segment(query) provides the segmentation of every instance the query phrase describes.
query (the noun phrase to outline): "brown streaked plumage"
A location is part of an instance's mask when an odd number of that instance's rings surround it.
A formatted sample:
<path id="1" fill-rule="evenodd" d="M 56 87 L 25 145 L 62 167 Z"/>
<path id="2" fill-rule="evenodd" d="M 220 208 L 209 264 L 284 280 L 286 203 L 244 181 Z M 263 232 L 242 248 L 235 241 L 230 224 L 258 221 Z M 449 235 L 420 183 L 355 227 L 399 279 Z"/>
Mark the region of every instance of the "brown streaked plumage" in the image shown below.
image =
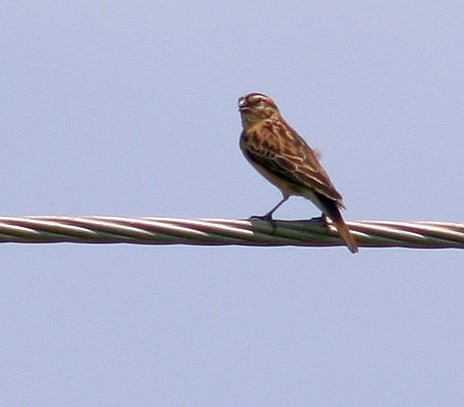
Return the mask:
<path id="1" fill-rule="evenodd" d="M 292 195 L 302 196 L 310 200 L 334 223 L 338 231 L 352 253 L 357 253 L 358 245 L 342 217 L 340 209 L 344 207 L 341 195 L 335 188 L 332 182 L 320 163 L 316 153 L 283 118 L 277 106 L 273 100 L 265 95 L 258 93 L 251 93 L 239 99 L 238 105 L 241 116 L 243 131 L 240 138 L 240 147 L 247 160 L 269 181 L 281 191 L 283 199 L 262 218 L 272 220 L 272 214 Z"/>

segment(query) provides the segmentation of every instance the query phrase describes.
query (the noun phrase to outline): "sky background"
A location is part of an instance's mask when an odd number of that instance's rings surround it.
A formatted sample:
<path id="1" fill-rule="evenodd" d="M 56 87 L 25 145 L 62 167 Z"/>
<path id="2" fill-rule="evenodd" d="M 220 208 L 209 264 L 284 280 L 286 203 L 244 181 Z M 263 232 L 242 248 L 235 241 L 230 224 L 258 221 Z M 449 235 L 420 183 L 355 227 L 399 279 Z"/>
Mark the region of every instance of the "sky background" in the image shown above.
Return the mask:
<path id="1" fill-rule="evenodd" d="M 267 212 L 280 198 L 279 192 L 248 165 L 237 146 L 241 129 L 237 105 L 238 97 L 256 90 L 275 98 L 285 117 L 323 156 L 323 164 L 345 199 L 348 220 L 425 220 L 463 222 L 464 3 L 456 1 L 318 1 L 198 1 L 4 2 L 0 16 L 1 213 L 5 216 L 46 215 L 90 215 L 240 218 Z M 363 249 L 353 257 L 346 248 L 269 248 L 54 244 L 3 244 L 0 248 L 0 404 L 10 406 L 419 406 L 459 406 L 464 398 L 464 253 L 454 250 Z M 277 218 L 298 219 L 320 215 L 310 202 L 294 197 L 275 214 Z"/>

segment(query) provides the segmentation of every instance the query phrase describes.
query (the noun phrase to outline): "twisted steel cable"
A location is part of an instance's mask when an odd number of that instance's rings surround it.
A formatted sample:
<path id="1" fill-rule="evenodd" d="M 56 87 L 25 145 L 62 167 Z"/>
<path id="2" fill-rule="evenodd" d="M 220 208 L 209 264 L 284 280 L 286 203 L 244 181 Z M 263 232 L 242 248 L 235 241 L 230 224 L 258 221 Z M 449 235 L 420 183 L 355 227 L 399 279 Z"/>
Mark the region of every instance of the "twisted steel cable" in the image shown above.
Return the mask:
<path id="1" fill-rule="evenodd" d="M 254 246 L 335 246 L 344 245 L 333 226 L 327 224 L 320 219 L 289 221 L 277 220 L 269 221 L 256 219 L 244 220 L 212 219 L 181 219 L 154 217 L 141 217 L 135 218 L 100 216 L 70 217 L 63 216 L 33 216 L 29 217 L 0 217 L 0 243 L 55 243 L 59 242 L 82 243 L 123 243 L 153 245 L 183 244 L 192 245 L 231 245 Z M 464 224 L 437 222 L 360 221 L 346 223 L 354 234 L 361 247 L 445 248 L 464 248 Z"/>

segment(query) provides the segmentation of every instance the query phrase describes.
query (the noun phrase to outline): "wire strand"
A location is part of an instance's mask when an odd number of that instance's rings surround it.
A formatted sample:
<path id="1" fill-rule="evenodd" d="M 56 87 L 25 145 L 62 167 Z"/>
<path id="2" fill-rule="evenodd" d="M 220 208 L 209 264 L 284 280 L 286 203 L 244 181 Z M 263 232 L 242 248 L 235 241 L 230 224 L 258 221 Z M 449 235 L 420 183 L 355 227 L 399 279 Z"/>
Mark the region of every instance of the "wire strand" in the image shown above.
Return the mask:
<path id="1" fill-rule="evenodd" d="M 218 219 L 192 219 L 149 217 L 128 218 L 124 217 L 96 216 L 75 217 L 61 216 L 30 216 L 26 217 L 0 217 L 0 243 L 56 243 L 60 242 L 106 244 L 124 243 L 148 245 L 171 245 L 175 244 L 198 245 L 286 246 L 344 246 L 344 242 L 339 238 L 335 228 L 318 219 L 290 221 L 278 220 L 269 221 L 256 219 L 246 220 Z M 464 224 L 436 222 L 359 221 L 347 223 L 361 247 L 371 247 L 436 248 L 464 248 Z"/>

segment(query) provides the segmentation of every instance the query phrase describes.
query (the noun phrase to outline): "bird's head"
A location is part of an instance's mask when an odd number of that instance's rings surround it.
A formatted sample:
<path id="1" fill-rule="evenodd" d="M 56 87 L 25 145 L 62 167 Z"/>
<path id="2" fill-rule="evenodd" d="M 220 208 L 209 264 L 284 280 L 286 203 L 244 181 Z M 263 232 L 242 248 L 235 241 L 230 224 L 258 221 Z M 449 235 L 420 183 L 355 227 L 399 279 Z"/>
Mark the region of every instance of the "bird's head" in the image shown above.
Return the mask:
<path id="1" fill-rule="evenodd" d="M 243 126 L 247 125 L 248 126 L 266 119 L 277 118 L 281 118 L 281 116 L 278 108 L 274 101 L 269 97 L 260 93 L 251 93 L 238 99 L 238 107 L 241 115 Z"/>

